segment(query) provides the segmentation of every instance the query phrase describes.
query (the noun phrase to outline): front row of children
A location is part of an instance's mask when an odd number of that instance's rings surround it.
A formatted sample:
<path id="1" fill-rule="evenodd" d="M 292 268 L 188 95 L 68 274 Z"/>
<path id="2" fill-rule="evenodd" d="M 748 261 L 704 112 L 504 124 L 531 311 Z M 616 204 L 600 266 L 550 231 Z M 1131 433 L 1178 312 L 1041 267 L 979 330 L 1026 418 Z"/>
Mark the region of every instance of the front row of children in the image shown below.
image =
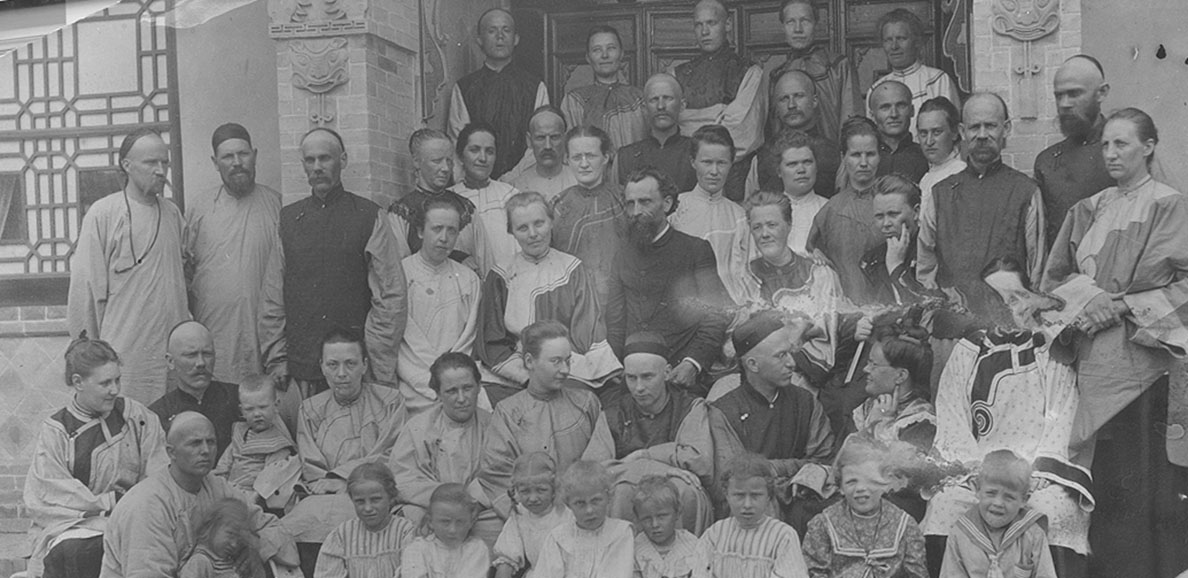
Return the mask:
<path id="1" fill-rule="evenodd" d="M 495 578 L 674 578 L 927 577 L 923 535 L 912 517 L 882 497 L 889 484 L 883 450 L 866 441 L 850 439 L 840 451 L 834 471 L 843 498 L 811 520 L 802 546 L 794 529 L 768 514 L 775 511 L 775 471 L 763 457 L 747 454 L 733 459 L 721 476 L 731 516 L 712 525 L 700 538 L 680 528 L 679 493 L 668 479 L 654 475 L 639 482 L 633 502 L 636 525 L 606 516 L 614 478 L 597 462 L 579 461 L 557 478 L 551 457 L 540 452 L 521 456 L 514 465 L 512 490 L 516 505 L 491 553 L 483 541 L 470 535 L 480 506 L 461 484 L 443 484 L 433 494 L 421 530 L 393 512 L 398 493 L 390 471 L 381 464 L 362 464 L 348 478 L 348 490 L 358 516 L 335 529 L 323 544 L 314 575 L 320 578 L 485 578 L 493 571 Z M 1056 578 L 1045 535 L 1043 516 L 1025 506 L 1030 489 L 1031 465 L 1007 449 L 987 454 L 975 479 L 978 503 L 960 520 L 948 539 L 941 577 Z M 257 578 L 265 575 L 253 552 L 247 509 L 235 499 L 217 503 L 198 519 L 196 547 L 181 572 L 181 578 Z M 564 508 L 554 498 L 559 489 Z"/>

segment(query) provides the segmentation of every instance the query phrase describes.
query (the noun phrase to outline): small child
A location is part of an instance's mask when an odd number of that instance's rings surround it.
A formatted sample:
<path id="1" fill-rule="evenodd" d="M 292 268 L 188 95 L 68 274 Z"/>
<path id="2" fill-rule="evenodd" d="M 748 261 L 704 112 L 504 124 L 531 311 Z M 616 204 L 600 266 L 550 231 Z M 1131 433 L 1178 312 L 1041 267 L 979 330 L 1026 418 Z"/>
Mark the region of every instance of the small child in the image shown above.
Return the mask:
<path id="1" fill-rule="evenodd" d="M 534 575 L 539 577 L 592 578 L 632 578 L 634 562 L 634 535 L 630 524 L 623 520 L 607 518 L 609 508 L 613 479 L 605 467 L 595 461 L 579 461 L 572 464 L 561 477 L 560 486 L 564 502 L 574 516 L 553 529 L 544 540 Z"/>
<path id="2" fill-rule="evenodd" d="M 401 578 L 486 578 L 490 567 L 490 556 L 487 546 L 480 538 L 473 536 L 471 532 L 481 507 L 461 483 L 445 483 L 437 487 L 431 494 L 428 511 L 423 519 L 423 524 L 428 526 L 430 534 L 415 540 L 404 554 Z"/>
<path id="3" fill-rule="evenodd" d="M 635 557 L 635 578 L 689 578 L 692 574 L 697 548 L 697 537 L 682 528 L 677 528 L 681 515 L 679 490 L 666 476 L 650 475 L 642 479 L 636 486 L 632 502 L 636 523 L 640 530 L 634 539 Z"/>
<path id="4" fill-rule="evenodd" d="M 224 498 L 215 502 L 195 518 L 193 531 L 195 546 L 179 573 L 179 578 L 265 578 L 264 564 L 259 556 L 258 539 L 252 528 L 250 510 L 241 500 L 233 498 Z"/>
<path id="5" fill-rule="evenodd" d="M 341 524 L 327 535 L 318 555 L 314 574 L 315 578 L 345 577 L 350 578 L 389 578 L 400 576 L 402 553 L 415 537 L 415 526 L 405 518 L 392 516 L 392 509 L 397 502 L 398 493 L 393 476 L 385 464 L 366 463 L 356 467 L 347 478 L 347 492 L 354 506 L 357 517 Z"/>
<path id="6" fill-rule="evenodd" d="M 990 452 L 983 461 L 976 480 L 977 504 L 958 520 L 948 538 L 941 570 L 941 577 L 1002 578 L 1056 578 L 1045 530 L 1046 520 L 1044 515 L 1025 506 L 1029 498 L 1032 469 L 1030 463 L 1009 450 L 1003 449 Z"/>
<path id="7" fill-rule="evenodd" d="M 232 439 L 212 473 L 225 478 L 228 482 L 254 500 L 257 496 L 254 486 L 258 477 L 267 465 L 297 455 L 297 449 L 287 429 L 278 418 L 278 397 L 271 377 L 257 374 L 246 377 L 240 385 L 238 391 L 240 410 L 244 420 L 233 424 Z M 287 500 L 287 493 L 281 503 Z"/>
<path id="8" fill-rule="evenodd" d="M 530 578 L 540 552 L 540 547 L 548 533 L 570 517 L 569 510 L 555 500 L 556 480 L 555 462 L 551 456 L 543 452 L 533 452 L 518 457 L 514 463 L 511 478 L 513 508 L 494 546 L 494 556 L 495 578 Z"/>
<path id="9" fill-rule="evenodd" d="M 889 486 L 885 456 L 889 450 L 874 440 L 856 435 L 847 439 L 835 461 L 834 474 L 844 499 L 830 506 L 809 522 L 803 546 L 810 578 L 866 578 L 901 577 L 928 578 L 923 534 L 912 517 L 883 497 Z"/>
<path id="10" fill-rule="evenodd" d="M 796 531 L 786 524 L 767 515 L 775 498 L 775 472 L 768 460 L 756 454 L 744 453 L 731 460 L 721 477 L 721 484 L 725 489 L 731 517 L 718 521 L 705 531 L 698 542 L 696 563 L 693 576 L 697 578 L 798 578 L 808 575 Z"/>

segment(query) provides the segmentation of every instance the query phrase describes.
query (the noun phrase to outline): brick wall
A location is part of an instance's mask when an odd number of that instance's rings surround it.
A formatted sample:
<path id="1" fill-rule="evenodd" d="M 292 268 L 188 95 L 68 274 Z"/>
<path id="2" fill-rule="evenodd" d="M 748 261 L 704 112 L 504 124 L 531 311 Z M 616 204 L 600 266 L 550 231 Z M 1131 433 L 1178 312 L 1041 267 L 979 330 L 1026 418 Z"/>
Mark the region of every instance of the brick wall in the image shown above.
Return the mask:
<path id="1" fill-rule="evenodd" d="M 1060 8 L 1060 25 L 1056 31 L 1030 44 L 1030 62 L 1026 64 L 1024 43 L 996 33 L 991 28 L 993 0 L 973 0 L 972 26 L 973 82 L 975 91 L 992 91 L 1003 97 L 1010 104 L 1013 121 L 1012 134 L 1003 153 L 1004 162 L 1023 172 L 1031 174 L 1035 156 L 1045 148 L 1063 139 L 1058 127 L 1052 85 L 1054 72 L 1065 59 L 1081 52 L 1081 0 L 1062 0 Z M 1030 90 L 1035 90 L 1036 116 L 1032 118 L 1022 118 L 1025 97 Z M 1026 80 L 1014 70 L 1027 64 L 1037 64 L 1041 68 L 1032 81 Z"/>

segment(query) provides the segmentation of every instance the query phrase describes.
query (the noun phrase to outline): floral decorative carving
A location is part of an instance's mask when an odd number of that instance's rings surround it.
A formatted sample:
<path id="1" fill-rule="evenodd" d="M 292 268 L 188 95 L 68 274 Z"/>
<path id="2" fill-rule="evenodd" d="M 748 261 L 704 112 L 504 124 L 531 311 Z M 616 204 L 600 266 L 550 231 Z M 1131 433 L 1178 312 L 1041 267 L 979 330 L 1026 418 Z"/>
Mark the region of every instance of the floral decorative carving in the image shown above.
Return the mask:
<path id="1" fill-rule="evenodd" d="M 1058 29 L 1060 21 L 1060 0 L 993 0 L 991 28 L 997 33 L 1025 42 L 1039 40 Z"/>

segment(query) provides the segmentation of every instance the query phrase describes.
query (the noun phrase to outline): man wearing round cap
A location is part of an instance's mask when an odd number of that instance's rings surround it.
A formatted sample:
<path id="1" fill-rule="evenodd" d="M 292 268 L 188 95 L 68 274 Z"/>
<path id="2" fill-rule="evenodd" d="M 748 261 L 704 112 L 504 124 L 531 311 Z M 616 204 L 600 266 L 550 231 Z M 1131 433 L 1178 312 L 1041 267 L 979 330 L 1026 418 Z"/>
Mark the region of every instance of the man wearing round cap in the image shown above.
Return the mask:
<path id="1" fill-rule="evenodd" d="M 793 381 L 797 368 L 794 356 L 804 340 L 805 327 L 786 323 L 782 314 L 774 311 L 763 311 L 753 315 L 733 332 L 733 343 L 742 369 L 740 385 L 710 403 L 725 419 L 712 421 L 717 456 L 723 461 L 743 452 L 758 453 L 769 460 L 780 479 L 785 481 L 794 476 L 808 463 L 826 464 L 832 459 L 834 451 L 834 437 L 823 408 L 808 390 L 794 385 Z"/>
<path id="2" fill-rule="evenodd" d="M 713 444 L 710 434 L 708 413 L 710 409 L 706 401 L 665 380 L 671 366 L 667 360 L 669 349 L 663 337 L 658 333 L 646 331 L 633 334 L 625 342 L 623 379 L 629 394 L 609 400 L 603 407 L 604 422 L 615 445 L 615 457 L 623 466 L 612 497 L 612 517 L 634 520 L 632 501 L 635 485 L 647 475 L 665 475 L 677 485 L 681 502 L 682 527 L 697 535 L 713 521 L 710 501 L 704 489 L 713 481 Z"/>
<path id="3" fill-rule="evenodd" d="M 216 190 L 188 199 L 185 255 L 190 279 L 191 306 L 194 317 L 209 329 L 214 339 L 216 357 L 220 362 L 213 375 L 215 380 L 238 384 L 242 378 L 262 371 L 258 325 L 269 256 L 280 249 L 278 229 L 282 199 L 279 192 L 256 182 L 256 163 L 257 153 L 248 130 L 236 123 L 227 123 L 217 127 L 212 136 L 212 163 L 222 179 Z"/>

